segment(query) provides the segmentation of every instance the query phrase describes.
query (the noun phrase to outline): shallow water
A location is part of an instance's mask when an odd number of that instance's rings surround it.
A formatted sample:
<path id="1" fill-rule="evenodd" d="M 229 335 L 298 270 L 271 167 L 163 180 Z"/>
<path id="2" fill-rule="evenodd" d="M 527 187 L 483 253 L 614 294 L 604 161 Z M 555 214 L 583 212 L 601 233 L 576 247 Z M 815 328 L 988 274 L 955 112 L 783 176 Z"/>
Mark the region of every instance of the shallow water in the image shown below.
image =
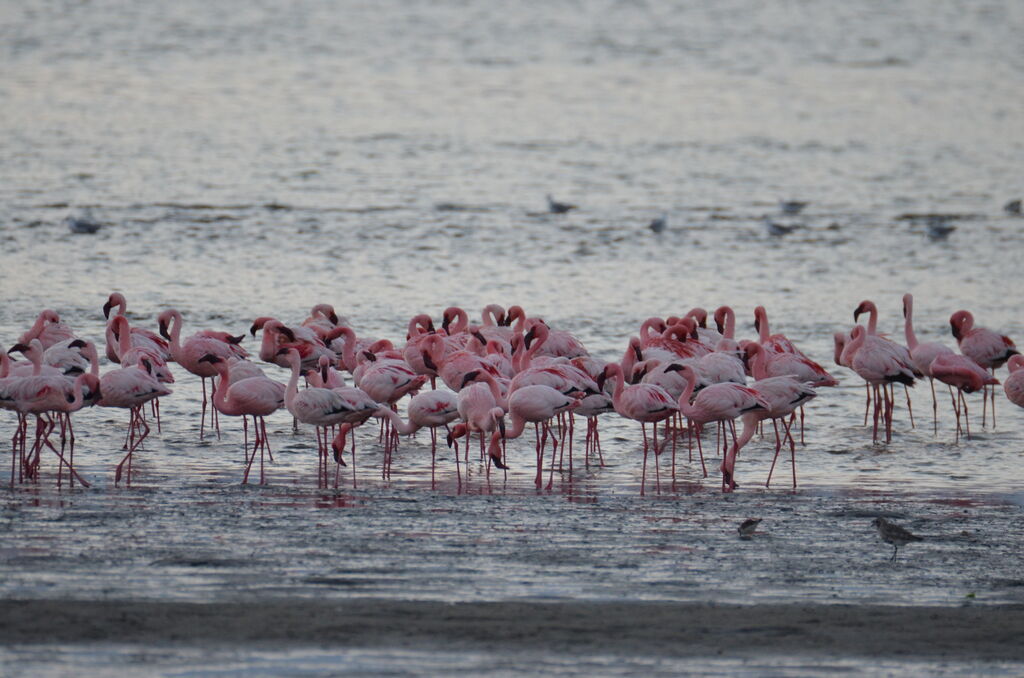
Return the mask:
<path id="1" fill-rule="evenodd" d="M 826 6 L 738 2 L 690 7 L 641 2 L 534 3 L 499 9 L 451 3 L 182 3 L 158 7 L 112 2 L 7 5 L 0 28 L 4 67 L 0 74 L 0 269 L 0 338 L 11 344 L 43 307 L 55 308 L 83 337 L 102 340 L 102 304 L 111 290 L 127 294 L 132 321 L 152 326 L 159 310 L 176 306 L 190 329 L 215 327 L 241 333 L 261 314 L 298 322 L 315 302 L 332 302 L 362 333 L 401 340 L 408 317 L 459 303 L 474 312 L 488 303 L 514 304 L 578 335 L 595 355 L 615 360 L 643 318 L 729 303 L 738 310 L 738 335 L 752 336 L 752 307 L 765 304 L 774 327 L 831 368 L 831 332 L 848 328 L 859 300 L 873 298 L 881 308 L 880 330 L 902 337 L 900 295 L 915 292 L 918 338 L 952 343 L 946 319 L 957 308 L 971 308 L 980 323 L 1024 338 L 1019 296 L 1024 221 L 1003 214 L 1001 205 L 1020 194 L 1022 42 L 1024 6 L 1014 2 L 920 2 Z M 613 417 L 602 422 L 606 467 L 556 474 L 551 492 L 533 491 L 529 440 L 511 445 L 512 472 L 487 478 L 477 465 L 460 487 L 446 450 L 431 486 L 428 436 L 402 443 L 390 482 L 380 481 L 380 451 L 369 432 L 361 431 L 356 490 L 346 470 L 341 492 L 317 491 L 312 436 L 279 414 L 269 423 L 275 455 L 267 487 L 243 487 L 239 422 L 224 417 L 222 441 L 197 442 L 198 381 L 179 370 L 175 394 L 164 402 L 164 428 L 138 457 L 132 489 L 111 486 L 127 413 L 91 411 L 76 416 L 78 466 L 93 488 L 56 491 L 52 456 L 39 486 L 5 490 L 0 590 L 5 597 L 127 597 L 202 600 L 270 595 L 400 597 L 458 600 L 561 598 L 863 601 L 924 604 L 1021 602 L 1019 547 L 1024 531 L 1024 415 L 999 394 L 999 427 L 954 444 L 947 395 L 940 403 L 940 430 L 932 436 L 927 388 L 914 392 L 915 430 L 900 401 L 893 444 L 873 446 L 861 420 L 863 390 L 857 377 L 839 367 L 841 387 L 825 392 L 808 408 L 807 445 L 798 450 L 799 492 L 789 493 L 788 461 L 764 491 L 771 443 L 755 439 L 739 460 L 740 491 L 725 498 L 685 460 L 674 488 L 664 464 L 661 490 L 640 498 L 639 430 Z M 869 521 L 879 511 L 927 537 L 891 564 Z M 761 223 L 782 198 L 811 201 L 794 234 L 773 239 Z M 84 205 L 108 225 L 95 236 L 73 235 L 59 222 Z M 918 213 L 958 214 L 948 240 L 930 241 Z M 762 535 L 740 542 L 734 526 L 750 515 L 762 516 Z M 545 193 L 582 206 L 566 216 L 546 214 Z M 663 213 L 670 227 L 657 236 L 646 225 Z M 0 439 L 12 433 L 12 417 L 3 417 Z"/>

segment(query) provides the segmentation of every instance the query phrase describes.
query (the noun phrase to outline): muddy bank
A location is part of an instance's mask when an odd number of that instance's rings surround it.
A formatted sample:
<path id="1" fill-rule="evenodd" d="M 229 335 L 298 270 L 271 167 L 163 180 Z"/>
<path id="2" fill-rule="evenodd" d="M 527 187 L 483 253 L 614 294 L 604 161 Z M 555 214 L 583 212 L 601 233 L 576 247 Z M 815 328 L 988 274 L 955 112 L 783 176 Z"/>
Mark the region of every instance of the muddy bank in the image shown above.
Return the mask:
<path id="1" fill-rule="evenodd" d="M 1024 606 L 904 607 L 900 606 L 767 604 L 746 606 L 698 603 L 510 602 L 456 603 L 362 599 L 336 603 L 286 600 L 208 604 L 165 602 L 37 600 L 8 600 L 0 603 L 0 636 L 5 644 L 111 642 L 149 645 L 163 643 L 261 643 L 470 651 L 517 650 L 586 653 L 650 654 L 675 657 L 807 654 L 838 657 L 939 658 L 954 660 L 1024 660 Z"/>

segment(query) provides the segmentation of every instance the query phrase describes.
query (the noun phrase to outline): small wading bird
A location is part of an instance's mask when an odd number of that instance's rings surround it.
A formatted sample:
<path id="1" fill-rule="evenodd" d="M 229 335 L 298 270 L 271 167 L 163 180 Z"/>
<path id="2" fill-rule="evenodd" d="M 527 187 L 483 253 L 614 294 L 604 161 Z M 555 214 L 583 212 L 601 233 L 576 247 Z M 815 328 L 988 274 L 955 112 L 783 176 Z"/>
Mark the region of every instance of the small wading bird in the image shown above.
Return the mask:
<path id="1" fill-rule="evenodd" d="M 92 216 L 91 210 L 87 209 L 83 209 L 79 214 L 71 214 L 64 218 L 64 223 L 73 234 L 95 234 L 104 226 Z"/>
<path id="2" fill-rule="evenodd" d="M 874 518 L 873 524 L 876 528 L 881 539 L 885 542 L 894 546 L 894 552 L 891 561 L 895 561 L 897 556 L 899 546 L 916 541 L 921 541 L 924 539 L 913 534 L 901 526 L 891 523 L 881 517 Z"/>
<path id="3" fill-rule="evenodd" d="M 739 525 L 737 529 L 739 535 L 741 539 L 749 539 L 755 534 L 758 526 L 762 519 L 760 518 L 748 518 Z"/>
<path id="4" fill-rule="evenodd" d="M 556 214 L 563 214 L 579 207 L 574 204 L 556 201 L 549 193 L 546 197 L 548 204 L 549 212 Z"/>
<path id="5" fill-rule="evenodd" d="M 780 200 L 779 206 L 782 213 L 788 215 L 795 215 L 800 213 L 809 203 L 805 201 L 791 200 Z"/>

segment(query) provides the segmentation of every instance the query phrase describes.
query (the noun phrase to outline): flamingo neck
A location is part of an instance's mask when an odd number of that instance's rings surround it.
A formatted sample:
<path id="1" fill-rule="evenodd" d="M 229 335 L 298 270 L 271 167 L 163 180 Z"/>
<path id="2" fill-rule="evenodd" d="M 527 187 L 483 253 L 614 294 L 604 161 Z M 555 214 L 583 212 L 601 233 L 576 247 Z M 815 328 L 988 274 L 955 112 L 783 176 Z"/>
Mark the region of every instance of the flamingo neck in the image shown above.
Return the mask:
<path id="1" fill-rule="evenodd" d="M 872 335 L 876 334 L 878 314 L 877 308 L 873 304 L 868 308 L 869 318 L 867 328 L 867 333 Z"/>
<path id="2" fill-rule="evenodd" d="M 735 316 L 734 311 L 730 308 L 726 308 L 725 312 L 725 320 L 723 336 L 729 339 L 734 339 L 735 325 Z"/>
<path id="3" fill-rule="evenodd" d="M 285 398 L 286 408 L 291 411 L 294 399 L 297 394 L 300 369 L 300 362 L 296 353 L 288 353 L 288 362 L 292 372 L 286 387 Z"/>
<path id="4" fill-rule="evenodd" d="M 682 373 L 686 381 L 686 385 L 679 398 L 678 403 L 680 411 L 683 415 L 692 418 L 696 413 L 696 408 L 690 404 L 690 399 L 694 391 L 696 380 L 692 374 Z"/>
<path id="5" fill-rule="evenodd" d="M 759 380 L 767 378 L 766 352 L 759 344 L 757 349 L 754 354 L 752 364 L 751 366 L 754 379 Z"/>
<path id="6" fill-rule="evenodd" d="M 912 312 L 912 305 L 909 301 L 907 304 L 905 322 L 905 339 L 910 350 L 916 349 L 918 345 L 918 341 L 913 327 Z"/>

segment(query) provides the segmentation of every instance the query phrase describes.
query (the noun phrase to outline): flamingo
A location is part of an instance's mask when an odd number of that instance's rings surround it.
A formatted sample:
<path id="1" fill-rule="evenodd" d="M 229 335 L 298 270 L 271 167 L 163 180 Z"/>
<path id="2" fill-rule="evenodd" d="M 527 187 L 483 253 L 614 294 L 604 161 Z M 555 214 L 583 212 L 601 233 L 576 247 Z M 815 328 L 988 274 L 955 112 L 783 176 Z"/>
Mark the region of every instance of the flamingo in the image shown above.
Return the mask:
<path id="1" fill-rule="evenodd" d="M 894 344 L 874 335 L 870 335 L 863 326 L 857 325 L 851 332 L 851 340 L 844 349 L 842 358 L 850 363 L 851 368 L 872 387 L 874 410 L 873 443 L 878 441 L 878 420 L 883 411 L 886 430 L 886 442 L 890 443 L 893 401 L 885 387 L 896 382 L 909 386 L 913 385 L 915 376 L 912 366 L 909 361 L 904 359 L 902 353 L 894 348 Z"/>
<path id="2" fill-rule="evenodd" d="M 521 436 L 527 423 L 535 423 L 536 443 L 535 447 L 536 465 L 535 485 L 539 488 L 542 482 L 542 474 L 543 454 L 549 434 L 553 441 L 551 469 L 547 489 L 551 488 L 553 480 L 554 462 L 554 454 L 558 446 L 558 441 L 551 431 L 550 422 L 553 418 L 578 406 L 581 398 L 566 395 L 555 389 L 540 383 L 523 387 L 511 393 L 508 399 L 511 427 L 506 427 L 504 439 L 513 439 Z M 570 475 L 572 472 L 572 458 L 570 450 Z"/>
<path id="3" fill-rule="evenodd" d="M 743 415 L 744 428 L 737 445 L 740 450 L 749 440 L 756 428 L 755 424 L 764 419 L 771 419 L 775 430 L 776 446 L 772 464 L 765 487 L 770 485 L 770 479 L 779 455 L 784 438 L 788 438 L 790 444 L 793 481 L 793 488 L 796 489 L 795 450 L 795 443 L 789 430 L 796 410 L 818 395 L 816 391 L 808 384 L 788 375 L 772 377 L 768 376 L 765 366 L 766 351 L 757 342 L 747 346 L 747 352 L 752 360 L 752 371 L 756 381 L 750 386 L 756 391 L 770 404 L 766 410 L 753 410 Z M 783 422 L 784 437 L 779 437 L 778 422 L 781 418 Z M 790 422 L 786 422 L 786 417 L 790 417 Z"/>
<path id="4" fill-rule="evenodd" d="M 891 349 L 895 351 L 901 361 L 911 366 L 917 378 L 924 375 L 915 366 L 908 348 L 898 344 L 884 335 L 878 334 L 877 330 L 878 308 L 871 300 L 864 300 L 858 305 L 853 314 L 854 322 L 858 322 L 859 316 L 864 313 L 868 313 L 869 317 L 866 331 L 868 335 L 877 337 L 891 344 Z M 908 386 L 904 385 L 909 417 L 912 427 L 915 428 L 912 406 Z"/>
<path id="5" fill-rule="evenodd" d="M 333 360 L 337 356 L 325 344 L 317 333 L 305 326 L 294 328 L 287 327 L 279 320 L 268 317 L 260 317 L 255 320 L 249 329 L 253 337 L 262 328 L 263 334 L 259 351 L 259 356 L 261 360 L 287 368 L 286 359 L 279 349 L 292 347 L 298 351 L 304 369 L 314 368 L 321 356 L 325 355 Z"/>
<path id="6" fill-rule="evenodd" d="M 958 390 L 957 396 L 953 400 L 954 412 L 957 418 L 957 428 L 956 441 L 958 442 L 961 429 L 960 419 L 961 405 L 963 409 L 967 438 L 970 439 L 970 432 L 966 399 L 964 395 L 981 390 L 990 385 L 998 385 L 999 381 L 969 357 L 950 353 L 937 355 L 929 367 L 931 374 L 937 379 Z M 983 393 L 983 398 L 987 396 Z"/>
<path id="7" fill-rule="evenodd" d="M 171 394 L 171 390 L 151 373 L 151 366 L 146 359 L 142 359 L 139 365 L 118 368 L 103 374 L 100 380 L 101 397 L 97 404 L 102 407 L 126 408 L 130 410 L 129 428 L 124 449 L 128 452 L 115 469 L 115 485 L 119 482 L 125 465 L 127 463 L 127 484 L 131 484 L 131 468 L 134 451 L 141 447 L 150 430 L 142 415 L 142 407 L 151 400 Z"/>
<path id="8" fill-rule="evenodd" d="M 375 401 L 384 404 L 393 409 L 398 401 L 407 394 L 415 394 L 427 380 L 427 376 L 416 374 L 404 360 L 386 359 L 378 359 L 372 352 L 365 352 L 365 355 L 370 361 L 360 374 L 356 385 Z M 389 474 L 391 454 L 397 445 L 397 434 L 392 433 L 389 419 L 385 418 L 382 433 L 385 443 L 385 461 L 381 468 L 385 478 Z"/>
<path id="9" fill-rule="evenodd" d="M 754 323 L 755 329 L 759 334 L 758 342 L 770 353 L 790 353 L 795 354 L 803 358 L 807 358 L 784 334 L 771 334 L 769 327 L 766 309 L 762 306 L 757 306 L 754 311 L 755 318 Z"/>
<path id="10" fill-rule="evenodd" d="M 587 422 L 587 428 L 585 440 L 585 464 L 589 469 L 590 458 L 596 451 L 600 467 L 604 466 L 603 456 L 600 444 L 600 438 L 598 422 L 598 416 L 614 411 L 613 399 L 605 393 L 595 393 L 584 397 L 572 412 L 573 416 L 583 416 Z"/>
<path id="11" fill-rule="evenodd" d="M 995 370 L 1007 362 L 1011 356 L 1018 354 L 1014 342 L 1008 337 L 983 327 L 975 327 L 973 315 L 969 311 L 959 310 L 951 315 L 950 320 L 952 334 L 956 339 L 961 352 L 983 368 L 990 369 L 994 376 Z M 993 388 L 992 395 L 992 423 L 995 428 L 995 393 Z M 983 394 L 983 426 L 985 426 L 986 418 L 985 408 L 987 388 Z"/>
<path id="12" fill-rule="evenodd" d="M 457 407 L 462 423 L 456 425 L 448 435 L 448 446 L 453 446 L 456 439 L 464 435 L 467 439 L 466 458 L 467 465 L 470 435 L 475 432 L 481 433 L 481 446 L 483 447 L 486 434 L 499 430 L 504 437 L 505 427 L 504 416 L 507 409 L 507 402 L 493 376 L 484 371 L 472 371 L 465 375 L 457 395 Z M 491 455 L 490 460 L 497 467 L 503 470 L 507 469 L 499 453 L 497 457 Z M 459 455 L 456 447 L 456 461 Z"/>
<path id="13" fill-rule="evenodd" d="M 239 345 L 245 336 L 232 336 L 224 332 L 205 330 L 193 334 L 182 343 L 180 336 L 182 327 L 182 315 L 175 309 L 168 309 L 159 314 L 158 319 L 160 335 L 168 339 L 170 352 L 175 361 L 185 369 L 201 378 L 203 393 L 201 416 L 200 439 L 203 439 L 207 408 L 206 379 L 216 376 L 217 372 L 214 366 L 208 362 L 199 362 L 205 355 L 214 355 L 230 361 L 247 357 L 249 353 Z M 219 436 L 219 427 L 216 422 L 215 409 L 211 409 L 211 425 L 216 426 Z"/>
<path id="14" fill-rule="evenodd" d="M 432 390 L 414 395 L 410 400 L 407 407 L 407 421 L 402 421 L 401 417 L 392 408 L 380 408 L 378 415 L 388 418 L 397 434 L 410 435 L 422 428 L 429 428 L 431 436 L 432 478 L 433 483 L 436 457 L 437 435 L 437 428 L 448 425 L 459 417 L 457 399 L 454 393 L 444 390 Z"/>
<path id="15" fill-rule="evenodd" d="M 200 359 L 201 362 L 211 363 L 217 372 L 219 379 L 214 385 L 212 396 L 213 405 L 220 413 L 230 416 L 252 416 L 254 420 L 254 443 L 252 454 L 245 450 L 246 465 L 242 483 L 247 483 L 251 466 L 258 451 L 261 459 L 260 472 L 260 484 L 265 484 L 264 453 L 271 454 L 264 418 L 284 406 L 285 385 L 263 376 L 252 376 L 232 381 L 230 367 L 227 361 L 215 355 L 209 354 Z"/>
<path id="16" fill-rule="evenodd" d="M 0 403 L 6 402 L 5 408 L 14 409 L 19 415 L 20 441 L 25 442 L 28 415 L 36 415 L 36 434 L 34 443 L 27 457 L 22 453 L 19 477 L 38 478 L 41 451 L 44 445 L 50 448 L 60 460 L 60 470 L 58 474 L 58 484 L 60 486 L 64 464 L 68 467 L 71 480 L 77 479 L 85 488 L 90 485 L 73 468 L 74 436 L 71 432 L 70 458 L 64 457 L 66 431 L 70 431 L 70 414 L 82 408 L 88 402 L 85 395 L 87 389 L 93 402 L 101 390 L 99 381 L 93 373 L 82 374 L 72 381 L 60 375 L 51 373 L 7 378 L 4 386 L 0 388 Z M 61 419 L 61 452 L 48 441 L 49 436 L 56 424 L 51 413 L 68 419 Z M 12 456 L 12 487 L 14 483 L 14 472 L 15 458 Z M 12 445 L 12 455 L 16 454 L 16 445 Z M 33 339 L 33 344 L 40 344 L 40 340 Z"/>
<path id="17" fill-rule="evenodd" d="M 318 473 L 318 483 L 321 487 L 326 484 L 327 428 L 333 426 L 346 423 L 361 423 L 371 416 L 381 406 L 367 398 L 358 404 L 354 404 L 351 397 L 347 398 L 337 389 L 330 389 L 315 386 L 299 391 L 297 387 L 301 364 L 301 359 L 297 350 L 293 348 L 281 348 L 280 353 L 285 359 L 292 372 L 285 393 L 285 406 L 295 419 L 303 423 L 312 425 L 316 428 L 319 460 Z M 340 445 L 334 448 L 334 458 L 338 465 L 345 465 L 341 454 L 344 448 L 344 436 L 341 436 Z M 353 441 L 353 483 L 355 483 L 355 445 Z"/>
<path id="18" fill-rule="evenodd" d="M 941 355 L 950 355 L 954 353 L 952 349 L 938 342 L 918 342 L 913 325 L 913 295 L 908 293 L 903 296 L 903 312 L 905 324 L 905 336 L 911 360 L 917 371 L 929 378 L 933 403 L 933 421 L 934 433 L 937 433 L 937 403 L 934 382 L 934 377 L 931 373 L 931 365 L 935 358 Z"/>
<path id="19" fill-rule="evenodd" d="M 722 486 L 723 492 L 730 491 L 736 487 L 735 478 L 735 459 L 739 451 L 736 435 L 734 421 L 745 413 L 761 409 L 768 410 L 772 405 L 758 392 L 748 387 L 733 383 L 722 383 L 712 385 L 700 390 L 692 402 L 690 400 L 697 382 L 697 373 L 688 364 L 675 367 L 687 381 L 687 385 L 678 402 L 680 412 L 691 421 L 691 438 L 694 426 L 701 427 L 710 422 L 721 422 L 730 428 L 734 445 L 723 456 L 721 470 L 723 475 Z M 697 440 L 703 467 L 703 456 L 698 435 Z M 703 473 L 707 477 L 706 466 Z"/>
<path id="20" fill-rule="evenodd" d="M 646 423 L 653 423 L 653 446 L 656 458 L 660 453 L 657 443 L 657 422 L 663 421 L 671 417 L 678 409 L 676 402 L 663 388 L 650 384 L 642 384 L 625 385 L 622 367 L 616 363 L 608 363 L 598 381 L 599 391 L 603 391 L 605 381 L 611 379 L 613 384 L 612 397 L 613 407 L 621 416 L 641 423 L 644 444 L 641 486 L 641 496 L 645 493 L 647 459 L 649 450 L 646 428 Z M 660 465 L 656 463 L 656 474 L 660 482 Z"/>
<path id="21" fill-rule="evenodd" d="M 1024 356 L 1016 355 L 1011 357 L 1008 363 L 1008 367 L 1010 374 L 1004 381 L 1003 385 L 1005 394 L 1009 400 L 1020 407 L 1024 407 Z"/>
<path id="22" fill-rule="evenodd" d="M 420 314 L 413 317 L 408 323 L 406 344 L 402 351 L 405 362 L 418 374 L 425 375 L 431 379 L 432 388 L 436 388 L 436 371 L 427 367 L 424 362 L 423 355 L 426 339 L 436 333 L 432 320 L 428 314 Z"/>
<path id="23" fill-rule="evenodd" d="M 69 326 L 62 322 L 58 314 L 54 310 L 47 309 L 40 312 L 31 328 L 20 337 L 17 343 L 28 345 L 34 338 L 39 340 L 44 350 L 55 344 L 65 341 L 70 341 L 77 338 Z"/>
<path id="24" fill-rule="evenodd" d="M 141 360 L 147 360 L 151 368 L 152 374 L 160 381 L 167 384 L 175 383 L 174 378 L 167 365 L 165 358 L 165 351 L 154 347 L 149 341 L 136 341 L 130 330 L 127 318 L 122 315 L 117 315 L 108 324 L 107 329 L 108 337 L 107 350 L 111 348 L 110 339 L 114 338 L 117 343 L 114 350 L 118 362 L 127 366 L 139 364 Z M 161 424 L 159 404 L 159 397 L 152 400 L 152 408 L 160 432 Z"/>
<path id="25" fill-rule="evenodd" d="M 312 330 L 322 341 L 333 330 L 339 327 L 348 327 L 349 325 L 346 318 L 338 316 L 333 306 L 325 303 L 321 303 L 312 307 L 309 317 L 302 321 L 301 325 Z"/>
<path id="26" fill-rule="evenodd" d="M 553 330 L 541 319 L 537 318 L 528 320 L 526 324 L 531 330 L 536 327 L 542 326 L 549 330 L 540 350 L 540 355 L 569 358 L 590 355 L 581 341 L 569 332 L 562 330 Z"/>
<path id="27" fill-rule="evenodd" d="M 425 366 L 439 375 L 444 383 L 453 391 L 458 391 L 465 382 L 465 377 L 467 373 L 484 371 L 494 376 L 500 376 L 496 368 L 482 357 L 466 349 L 456 350 L 448 354 L 445 340 L 439 335 L 435 334 L 427 337 L 423 344 L 422 358 Z"/>
<path id="28" fill-rule="evenodd" d="M 114 318 L 126 315 L 127 302 L 122 294 L 115 292 L 110 295 L 103 306 L 104 317 L 108 320 L 106 356 L 112 363 L 119 363 L 120 359 L 116 351 L 118 347 L 116 337 L 112 338 L 112 324 L 111 311 L 116 308 Z M 131 345 L 142 348 L 147 348 L 154 352 L 159 353 L 164 364 L 171 357 L 167 341 L 156 333 L 141 327 L 131 327 Z"/>
<path id="29" fill-rule="evenodd" d="M 57 368 L 61 373 L 69 376 L 83 373 L 90 368 L 91 362 L 83 350 L 87 345 L 86 341 L 79 339 L 60 342 L 51 346 L 43 351 L 42 362 L 47 365 Z"/>

